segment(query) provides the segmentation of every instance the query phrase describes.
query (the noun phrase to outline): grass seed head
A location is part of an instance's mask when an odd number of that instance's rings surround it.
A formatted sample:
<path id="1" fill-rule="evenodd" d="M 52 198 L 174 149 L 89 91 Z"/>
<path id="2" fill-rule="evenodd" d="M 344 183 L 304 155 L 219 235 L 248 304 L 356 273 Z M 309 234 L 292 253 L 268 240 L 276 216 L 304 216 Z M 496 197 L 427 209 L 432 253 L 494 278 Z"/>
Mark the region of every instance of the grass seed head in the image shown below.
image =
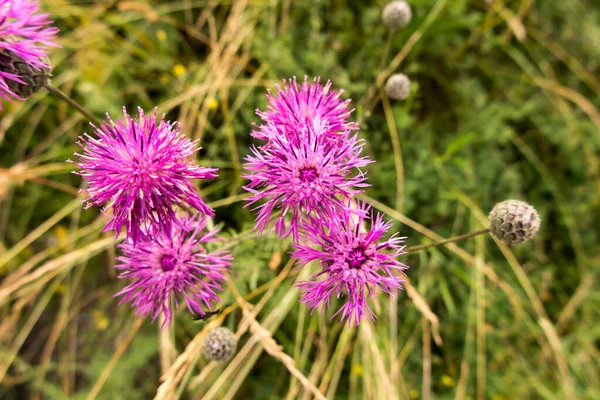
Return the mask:
<path id="1" fill-rule="evenodd" d="M 388 97 L 395 100 L 404 100 L 409 97 L 410 92 L 411 82 L 409 78 L 405 74 L 400 73 L 390 76 L 388 79 L 385 86 L 385 90 Z"/>
<path id="2" fill-rule="evenodd" d="M 405 28 L 410 22 L 412 18 L 412 14 L 411 9 L 409 5 L 406 1 L 392 1 L 386 5 L 383 9 L 382 14 L 382 21 L 384 25 L 385 25 L 393 31 L 396 31 Z"/>
<path id="3" fill-rule="evenodd" d="M 212 330 L 207 334 L 202 347 L 202 351 L 206 358 L 212 361 L 224 362 L 230 359 L 235 353 L 237 346 L 237 339 L 232 331 L 225 327 L 219 327 Z"/>

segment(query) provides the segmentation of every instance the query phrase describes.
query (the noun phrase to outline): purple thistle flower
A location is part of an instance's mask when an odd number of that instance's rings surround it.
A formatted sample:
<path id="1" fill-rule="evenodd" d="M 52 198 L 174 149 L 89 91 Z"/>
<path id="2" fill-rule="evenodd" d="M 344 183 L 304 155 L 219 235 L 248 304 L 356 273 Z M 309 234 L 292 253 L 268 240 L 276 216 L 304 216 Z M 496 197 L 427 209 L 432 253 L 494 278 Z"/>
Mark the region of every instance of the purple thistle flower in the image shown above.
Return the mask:
<path id="1" fill-rule="evenodd" d="M 289 136 L 296 132 L 301 132 L 315 121 L 319 121 L 325 128 L 325 134 L 330 137 L 336 137 L 340 133 L 357 130 L 359 124 L 347 121 L 353 110 L 347 109 L 350 101 L 341 99 L 343 90 L 331 91 L 331 81 L 327 81 L 324 86 L 320 84 L 320 78 L 314 78 L 313 83 L 309 83 L 306 76 L 303 83 L 299 86 L 295 77 L 288 81 L 284 80 L 283 88 L 276 84 L 278 91 L 274 96 L 268 90 L 268 105 L 266 111 L 256 111 L 266 125 L 256 125 L 257 130 L 252 132 L 253 137 L 263 140 L 269 140 L 273 125 L 278 130 Z"/>
<path id="2" fill-rule="evenodd" d="M 287 237 L 291 232 L 297 240 L 299 223 L 304 215 L 314 213 L 321 215 L 335 212 L 348 213 L 347 205 L 352 196 L 362 192 L 361 188 L 367 187 L 365 173 L 359 169 L 371 162 L 367 157 L 359 157 L 364 144 L 356 135 L 350 136 L 349 132 L 340 133 L 340 141 L 333 143 L 324 134 L 327 128 L 317 121 L 309 125 L 305 126 L 301 132 L 295 132 L 285 135 L 272 123 L 264 133 L 268 135 L 269 145 L 251 149 L 252 154 L 247 156 L 244 167 L 249 172 L 244 177 L 251 181 L 244 188 L 252 194 L 247 200 L 249 206 L 261 200 L 266 201 L 253 209 L 257 211 L 256 228 L 262 233 L 267 226 L 271 216 L 276 209 L 281 209 L 281 214 L 275 222 L 275 229 L 279 237 Z M 291 223 L 286 227 L 286 217 L 291 214 Z"/>
<path id="3" fill-rule="evenodd" d="M 138 119 L 132 119 L 124 108 L 124 120 L 119 119 L 115 122 L 107 115 L 108 121 L 103 122 L 101 127 L 94 127 L 98 140 L 84 133 L 79 143 L 83 150 L 83 154 L 75 153 L 80 159 L 75 164 L 82 170 L 76 173 L 88 181 L 88 188 L 83 190 L 88 196 L 86 208 L 105 205 L 105 209 L 113 206 L 113 216 L 110 222 L 104 227 L 103 231 L 115 230 L 117 238 L 124 224 L 126 228 L 126 234 L 135 244 L 144 233 L 153 234 L 159 229 L 166 233 L 171 232 L 172 223 L 177 221 L 174 205 L 184 206 L 186 204 L 209 216 L 214 216 L 213 210 L 205 204 L 197 192 L 197 188 L 192 183 L 192 179 L 207 179 L 216 177 L 217 168 L 199 167 L 187 159 L 200 149 L 196 146 L 196 142 L 179 133 L 179 123 L 165 122 L 164 115 L 157 125 L 156 108 L 152 116 L 146 116 L 140 108 Z"/>
<path id="4" fill-rule="evenodd" d="M 10 101 L 21 97 L 10 87 L 16 84 L 26 85 L 22 78 L 13 72 L 9 65 L 15 56 L 33 69 L 38 71 L 45 68 L 50 68 L 45 61 L 47 55 L 46 46 L 59 46 L 53 42 L 58 32 L 58 28 L 47 26 L 53 23 L 48 18 L 48 14 L 38 14 L 39 9 L 38 0 L 0 0 L 0 98 Z"/>
<path id="5" fill-rule="evenodd" d="M 408 268 L 395 259 L 404 253 L 404 237 L 396 237 L 396 233 L 386 240 L 381 239 L 392 226 L 391 222 L 384 222 L 381 214 L 368 213 L 371 207 L 363 203 L 358 208 L 363 212 L 357 215 L 333 214 L 324 218 L 309 217 L 302 229 L 303 240 L 301 244 L 294 244 L 297 250 L 291 255 L 299 260 L 299 265 L 303 266 L 312 261 L 319 260 L 322 270 L 311 278 L 324 277 L 320 280 L 301 281 L 298 286 L 303 290 L 302 301 L 315 310 L 321 306 L 321 311 L 330 307 L 330 301 L 333 295 L 337 297 L 346 296 L 345 303 L 331 318 L 341 313 L 341 320 L 348 318 L 348 323 L 358 325 L 364 316 L 374 319 L 375 315 L 367 304 L 366 293 L 373 299 L 377 287 L 393 297 L 392 290 L 401 289 L 403 280 L 394 274 L 394 270 L 401 272 Z M 365 221 L 370 220 L 371 228 L 366 232 Z"/>
<path id="6" fill-rule="evenodd" d="M 172 300 L 178 307 L 178 295 L 182 296 L 190 313 L 204 316 L 213 309 L 213 303 L 220 301 L 216 291 L 222 291 L 221 283 L 226 279 L 225 274 L 233 259 L 229 251 L 208 252 L 203 244 L 217 241 L 218 229 L 206 230 L 207 217 L 202 214 L 194 217 L 185 216 L 179 225 L 185 229 L 174 229 L 172 233 L 159 232 L 156 236 L 145 236 L 135 245 L 130 238 L 118 246 L 124 254 L 117 259 L 120 263 L 115 267 L 123 272 L 118 277 L 131 280 L 129 284 L 115 296 L 123 296 L 119 304 L 130 303 L 137 315 L 145 316 L 150 315 L 153 321 L 162 313 L 166 316 L 162 327 L 170 325 L 172 318 Z"/>

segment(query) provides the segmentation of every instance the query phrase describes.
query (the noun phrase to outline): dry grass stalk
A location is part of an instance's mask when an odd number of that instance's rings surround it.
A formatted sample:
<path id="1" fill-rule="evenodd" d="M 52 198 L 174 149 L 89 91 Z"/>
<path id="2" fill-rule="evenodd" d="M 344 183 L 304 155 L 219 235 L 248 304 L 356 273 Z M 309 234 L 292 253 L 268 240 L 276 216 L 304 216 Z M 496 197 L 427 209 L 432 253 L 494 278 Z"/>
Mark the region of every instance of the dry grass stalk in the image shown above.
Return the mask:
<path id="1" fill-rule="evenodd" d="M 311 382 L 296 368 L 294 359 L 282 351 L 282 346 L 278 345 L 272 337 L 270 332 L 260 325 L 256 320 L 254 314 L 250 309 L 249 305 L 240 295 L 236 288 L 229 281 L 229 285 L 242 309 L 244 316 L 244 321 L 239 325 L 249 324 L 249 329 L 262 345 L 266 352 L 283 364 L 293 376 L 297 378 L 305 389 L 309 391 L 319 400 L 326 400 L 326 398 L 312 382 Z"/>

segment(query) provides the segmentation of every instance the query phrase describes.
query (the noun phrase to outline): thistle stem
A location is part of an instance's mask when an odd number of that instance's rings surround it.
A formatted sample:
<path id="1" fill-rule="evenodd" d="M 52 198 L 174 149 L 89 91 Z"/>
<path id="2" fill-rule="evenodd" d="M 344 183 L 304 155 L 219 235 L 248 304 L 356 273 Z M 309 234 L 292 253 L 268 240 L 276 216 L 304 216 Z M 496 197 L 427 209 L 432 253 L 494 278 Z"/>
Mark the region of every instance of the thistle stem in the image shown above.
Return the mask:
<path id="1" fill-rule="evenodd" d="M 76 102 L 70 97 L 65 93 L 48 83 L 46 83 L 45 88 L 53 95 L 57 98 L 64 101 L 74 108 L 84 116 L 92 123 L 97 127 L 100 127 L 101 125 L 100 121 L 90 112 L 82 106 Z"/>
<path id="2" fill-rule="evenodd" d="M 443 245 L 450 243 L 456 242 L 472 237 L 482 234 L 490 232 L 490 228 L 483 229 L 468 233 L 463 235 L 457 236 L 436 242 L 420 245 L 407 247 L 405 250 L 405 253 L 410 253 L 415 252 L 431 247 L 435 247 Z"/>

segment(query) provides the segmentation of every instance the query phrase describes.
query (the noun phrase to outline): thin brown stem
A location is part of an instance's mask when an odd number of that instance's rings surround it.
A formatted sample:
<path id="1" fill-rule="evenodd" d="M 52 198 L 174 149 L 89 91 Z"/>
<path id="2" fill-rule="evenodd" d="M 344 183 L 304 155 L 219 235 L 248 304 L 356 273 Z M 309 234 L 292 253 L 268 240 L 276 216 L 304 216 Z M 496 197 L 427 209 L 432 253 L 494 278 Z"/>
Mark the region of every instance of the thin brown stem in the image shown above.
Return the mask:
<path id="1" fill-rule="evenodd" d="M 100 121 L 90 112 L 82 106 L 76 102 L 70 97 L 59 89 L 53 86 L 49 82 L 44 86 L 49 92 L 57 98 L 64 101 L 74 108 L 84 116 L 97 127 L 100 127 L 101 125 Z"/>
<path id="2" fill-rule="evenodd" d="M 478 230 L 470 233 L 450 238 L 436 242 L 420 245 L 407 247 L 405 250 L 405 253 L 410 253 L 415 252 L 431 247 L 435 247 L 443 245 L 450 243 L 456 242 L 472 237 L 482 234 L 490 232 L 489 227 L 484 229 Z"/>

